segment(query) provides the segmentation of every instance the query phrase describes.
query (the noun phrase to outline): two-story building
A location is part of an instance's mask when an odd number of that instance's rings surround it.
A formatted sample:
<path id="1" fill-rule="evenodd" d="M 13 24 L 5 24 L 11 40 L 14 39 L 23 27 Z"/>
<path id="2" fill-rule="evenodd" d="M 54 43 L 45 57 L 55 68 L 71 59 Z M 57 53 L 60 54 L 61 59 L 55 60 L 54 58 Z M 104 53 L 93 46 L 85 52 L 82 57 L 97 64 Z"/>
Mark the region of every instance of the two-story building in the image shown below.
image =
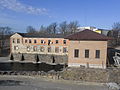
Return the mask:
<path id="1" fill-rule="evenodd" d="M 69 44 L 68 49 L 69 47 L 68 54 L 68 66 L 71 67 L 78 67 L 82 66 L 94 68 L 106 68 L 107 52 L 107 40 L 111 39 L 110 38 L 103 35 L 90 30 L 86 30 L 70 35 L 67 37 L 65 38 L 69 39 Z"/>
<path id="2" fill-rule="evenodd" d="M 32 57 L 32 55 L 38 55 L 39 61 L 42 62 L 52 63 L 67 64 L 69 68 L 70 67 L 78 67 L 83 66 L 93 68 L 106 68 L 107 56 L 107 40 L 110 39 L 110 38 L 103 35 L 90 30 L 83 30 L 83 31 L 73 34 L 70 35 L 66 37 L 64 37 L 60 35 L 51 36 L 51 35 L 42 36 L 30 35 L 23 33 L 16 33 L 10 37 L 11 45 L 11 53 L 16 55 L 18 54 L 22 54 L 21 58 L 22 57 L 24 53 L 24 55 L 29 62 Z M 19 57 L 21 56 L 16 56 Z"/>
<path id="3" fill-rule="evenodd" d="M 42 61 L 43 63 L 46 59 L 50 59 L 46 61 L 50 63 L 51 62 L 53 61 L 51 60 L 55 60 L 56 63 L 66 63 L 67 61 L 68 47 L 69 41 L 68 39 L 64 39 L 63 36 L 59 35 L 52 35 L 54 36 L 50 35 L 42 36 L 34 35 L 30 35 L 26 33 L 14 33 L 16 34 L 12 35 L 10 39 L 12 40 L 10 40 L 11 42 L 11 53 L 14 54 L 25 54 L 23 55 L 27 58 L 26 59 L 28 58 L 30 61 L 30 58 L 29 57 L 33 55 L 39 55 L 40 59 L 40 61 L 42 57 Z M 28 56 L 26 57 L 26 54 L 30 56 Z"/>

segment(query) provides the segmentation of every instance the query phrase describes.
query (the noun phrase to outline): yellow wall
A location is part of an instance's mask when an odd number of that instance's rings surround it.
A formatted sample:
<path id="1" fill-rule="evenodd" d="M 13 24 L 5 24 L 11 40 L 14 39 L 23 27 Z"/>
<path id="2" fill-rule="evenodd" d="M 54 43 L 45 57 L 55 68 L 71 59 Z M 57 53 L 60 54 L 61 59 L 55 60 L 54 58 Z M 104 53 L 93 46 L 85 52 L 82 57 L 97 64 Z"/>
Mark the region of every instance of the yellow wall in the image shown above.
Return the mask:
<path id="1" fill-rule="evenodd" d="M 73 41 L 71 40 L 68 49 L 69 47 L 68 54 L 68 66 L 73 67 L 71 66 L 80 67 L 80 65 L 87 66 L 87 63 L 89 63 L 90 67 L 105 68 L 106 68 L 106 64 L 107 48 L 107 41 Z M 79 58 L 75 58 L 74 55 L 74 49 L 79 49 Z M 96 50 L 100 50 L 100 58 L 98 59 L 95 58 L 95 52 Z M 89 58 L 85 58 L 85 49 L 89 49 Z"/>
<path id="2" fill-rule="evenodd" d="M 103 32 L 100 30 L 98 30 L 94 31 L 100 34 Z"/>

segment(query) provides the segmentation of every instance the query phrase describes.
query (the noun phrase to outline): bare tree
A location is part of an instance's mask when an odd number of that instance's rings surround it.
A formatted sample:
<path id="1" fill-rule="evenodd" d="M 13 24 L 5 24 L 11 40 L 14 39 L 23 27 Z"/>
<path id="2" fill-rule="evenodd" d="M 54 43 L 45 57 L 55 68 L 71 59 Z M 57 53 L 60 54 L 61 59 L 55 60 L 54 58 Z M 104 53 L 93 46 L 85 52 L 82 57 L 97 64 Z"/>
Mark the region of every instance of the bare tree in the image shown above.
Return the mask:
<path id="1" fill-rule="evenodd" d="M 26 32 L 30 34 L 35 33 L 38 31 L 34 30 L 36 29 L 31 26 L 28 26 L 26 30 Z"/>
<path id="2" fill-rule="evenodd" d="M 12 32 L 10 27 L 0 27 L 0 52 L 1 54 L 4 49 L 4 53 L 6 51 L 5 50 L 10 48 L 10 44 L 9 43 L 10 39 L 9 39 L 11 34 L 13 34 L 13 30 Z M 6 54 L 7 53 L 9 52 L 6 52 Z M 8 51 L 10 50 L 6 50 Z"/>
<path id="3" fill-rule="evenodd" d="M 118 22 L 117 22 L 113 24 L 112 29 L 112 30 L 108 32 L 108 36 L 115 38 L 111 41 L 111 43 L 112 46 L 116 46 L 120 45 L 120 23 Z"/>
<path id="4" fill-rule="evenodd" d="M 11 28 L 7 26 L 8 27 L 0 27 L 0 35 L 9 35 L 13 34 L 13 31 L 11 31 Z"/>
<path id="5" fill-rule="evenodd" d="M 112 27 L 113 33 L 113 37 L 118 38 L 119 37 L 120 27 L 120 23 L 119 22 L 115 22 L 117 23 L 114 23 Z"/>
<path id="6" fill-rule="evenodd" d="M 55 22 L 51 24 L 47 27 L 47 30 L 48 34 L 57 34 L 58 30 L 57 32 L 57 23 Z"/>
<path id="7" fill-rule="evenodd" d="M 108 45 L 110 46 L 114 46 L 112 47 L 116 46 L 116 39 L 114 39 L 113 34 L 113 30 L 110 30 L 107 35 L 108 36 L 113 38 L 113 39 L 108 41 Z"/>
<path id="8" fill-rule="evenodd" d="M 57 32 L 57 23 L 56 22 L 51 24 L 53 33 L 54 34 L 58 33 Z"/>
<path id="9" fill-rule="evenodd" d="M 61 23 L 60 22 L 59 28 L 59 32 L 62 34 L 66 34 L 68 29 L 68 25 L 66 21 L 65 21 Z"/>
<path id="10" fill-rule="evenodd" d="M 68 28 L 69 31 L 67 32 L 74 33 L 78 31 L 78 27 L 79 27 L 78 21 L 73 21 L 69 23 Z"/>
<path id="11" fill-rule="evenodd" d="M 47 28 L 45 26 L 41 25 L 40 27 L 39 34 L 46 34 L 47 32 Z"/>

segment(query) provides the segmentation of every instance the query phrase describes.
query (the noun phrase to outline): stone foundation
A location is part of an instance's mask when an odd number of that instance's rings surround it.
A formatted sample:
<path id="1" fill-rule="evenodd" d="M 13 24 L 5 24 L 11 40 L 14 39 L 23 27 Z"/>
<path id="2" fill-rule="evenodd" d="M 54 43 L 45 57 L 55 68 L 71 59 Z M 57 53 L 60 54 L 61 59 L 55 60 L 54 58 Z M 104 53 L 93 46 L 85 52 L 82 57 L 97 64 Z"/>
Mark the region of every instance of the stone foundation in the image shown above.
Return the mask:
<path id="1" fill-rule="evenodd" d="M 13 54 L 14 61 L 20 61 L 33 62 L 37 62 L 35 61 L 48 63 L 63 64 L 67 64 L 68 60 L 68 56 L 66 55 L 55 55 L 41 54 L 27 54 L 23 53 L 25 54 Z"/>
<path id="2" fill-rule="evenodd" d="M 64 71 L 61 75 L 61 77 L 65 79 L 66 80 L 71 80 L 80 81 L 95 82 L 106 83 L 111 82 L 120 83 L 120 68 L 116 68 L 106 69 L 97 69 L 83 68 L 68 68 L 68 69 Z"/>
<path id="3" fill-rule="evenodd" d="M 69 68 L 71 69 L 66 69 L 62 71 L 57 71 L 57 72 L 52 70 L 48 72 L 38 71 L 0 71 L 0 75 L 18 75 L 33 76 L 38 76 L 36 77 L 41 76 L 47 78 L 57 79 L 64 80 L 80 81 L 92 82 L 105 83 L 114 82 L 118 84 L 120 84 L 120 69 L 84 69 L 86 68 L 82 69 L 82 68 L 77 69 L 75 68 L 73 69 Z"/>

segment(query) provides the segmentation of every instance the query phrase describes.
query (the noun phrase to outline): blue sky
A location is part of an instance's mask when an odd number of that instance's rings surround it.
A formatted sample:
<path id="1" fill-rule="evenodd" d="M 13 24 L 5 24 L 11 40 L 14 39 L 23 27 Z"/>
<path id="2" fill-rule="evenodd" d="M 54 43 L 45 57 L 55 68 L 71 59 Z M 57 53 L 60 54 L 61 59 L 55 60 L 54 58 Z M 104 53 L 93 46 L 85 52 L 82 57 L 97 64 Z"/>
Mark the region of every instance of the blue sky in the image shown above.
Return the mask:
<path id="1" fill-rule="evenodd" d="M 63 21 L 67 21 L 68 22 L 76 20 L 79 22 L 80 26 L 94 26 L 98 28 L 108 29 L 112 29 L 111 28 L 114 22 L 120 22 L 120 0 L 0 0 L 0 26 L 8 26 L 12 27 L 14 31 L 19 32 L 24 32 L 26 31 L 26 27 L 30 25 L 38 29 L 40 28 L 40 25 L 49 25 L 50 23 L 57 22 L 59 23 Z"/>

